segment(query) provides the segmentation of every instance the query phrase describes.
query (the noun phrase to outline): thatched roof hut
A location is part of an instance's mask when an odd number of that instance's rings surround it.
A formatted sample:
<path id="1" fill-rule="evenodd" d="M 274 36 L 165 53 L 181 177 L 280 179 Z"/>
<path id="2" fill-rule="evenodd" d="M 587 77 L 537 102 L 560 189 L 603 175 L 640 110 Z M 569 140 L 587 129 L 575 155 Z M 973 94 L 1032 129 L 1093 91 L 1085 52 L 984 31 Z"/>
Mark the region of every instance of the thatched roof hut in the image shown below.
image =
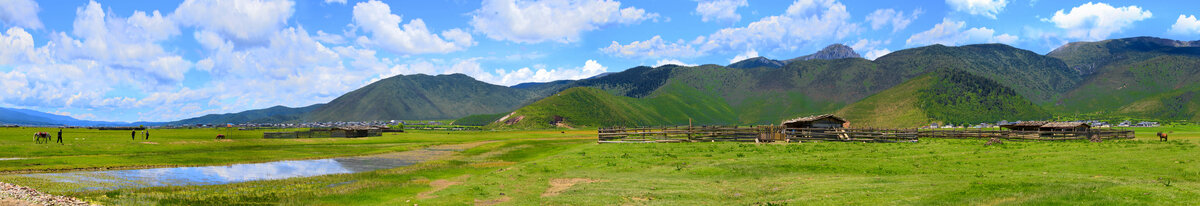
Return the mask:
<path id="1" fill-rule="evenodd" d="M 1090 129 L 1090 125 L 1086 123 L 1082 122 L 1053 122 L 1045 124 L 1041 128 L 1042 130 L 1047 131 L 1064 131 L 1085 130 Z"/>
<path id="2" fill-rule="evenodd" d="M 844 119 L 830 114 L 824 114 L 822 115 L 817 115 L 797 118 L 783 121 L 781 124 L 784 128 L 842 128 L 849 122 Z"/>

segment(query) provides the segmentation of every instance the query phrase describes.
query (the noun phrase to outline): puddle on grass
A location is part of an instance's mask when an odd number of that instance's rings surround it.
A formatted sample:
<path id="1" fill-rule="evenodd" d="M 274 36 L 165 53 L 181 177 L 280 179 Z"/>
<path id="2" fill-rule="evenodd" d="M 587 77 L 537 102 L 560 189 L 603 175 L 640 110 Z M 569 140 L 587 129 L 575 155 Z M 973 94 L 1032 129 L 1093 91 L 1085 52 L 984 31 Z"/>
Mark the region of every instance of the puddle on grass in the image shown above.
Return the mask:
<path id="1" fill-rule="evenodd" d="M 128 170 L 88 171 L 57 173 L 25 174 L 19 176 L 77 185 L 79 191 L 90 190 L 106 190 L 122 188 L 133 188 L 167 186 L 184 186 L 224 184 L 263 180 L 269 180 L 337 174 L 357 173 L 406 166 L 444 156 L 450 155 L 463 149 L 451 147 L 435 147 L 411 151 L 365 156 L 307 160 L 297 160 L 217 166 L 162 168 Z"/>
<path id="2" fill-rule="evenodd" d="M 15 160 L 28 159 L 26 158 L 0 158 L 0 161 Z"/>

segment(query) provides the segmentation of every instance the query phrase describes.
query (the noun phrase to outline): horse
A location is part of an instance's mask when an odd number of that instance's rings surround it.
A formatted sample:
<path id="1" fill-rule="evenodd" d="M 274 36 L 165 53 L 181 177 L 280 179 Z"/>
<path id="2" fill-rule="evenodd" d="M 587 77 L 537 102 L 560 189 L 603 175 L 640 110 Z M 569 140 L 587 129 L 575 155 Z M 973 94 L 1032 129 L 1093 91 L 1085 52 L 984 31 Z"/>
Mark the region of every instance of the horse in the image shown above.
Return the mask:
<path id="1" fill-rule="evenodd" d="M 221 134 L 218 134 L 216 137 L 216 139 L 225 139 L 225 135 Z"/>
<path id="2" fill-rule="evenodd" d="M 1167 133 L 1159 132 L 1158 131 L 1157 135 L 1160 139 L 1160 141 L 1168 141 L 1168 135 Z"/>
<path id="3" fill-rule="evenodd" d="M 47 143 L 52 140 L 49 134 L 45 132 L 39 132 L 34 134 L 35 139 L 35 143 L 40 144 L 45 143 Z"/>

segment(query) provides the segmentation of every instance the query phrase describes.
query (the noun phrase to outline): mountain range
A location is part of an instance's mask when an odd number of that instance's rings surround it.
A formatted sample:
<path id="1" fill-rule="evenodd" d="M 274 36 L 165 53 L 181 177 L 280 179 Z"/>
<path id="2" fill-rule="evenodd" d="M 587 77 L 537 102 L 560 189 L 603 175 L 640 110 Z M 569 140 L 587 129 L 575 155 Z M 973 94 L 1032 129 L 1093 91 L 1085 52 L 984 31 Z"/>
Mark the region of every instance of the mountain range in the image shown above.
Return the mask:
<path id="1" fill-rule="evenodd" d="M 1069 43 L 1045 55 L 1001 44 L 981 44 L 952 47 L 936 45 L 899 50 L 872 60 L 864 59 L 846 45 L 835 44 L 813 54 L 786 60 L 775 60 L 762 57 L 751 58 L 723 66 L 719 65 L 638 67 L 585 79 L 521 84 L 508 87 L 485 83 L 462 74 L 440 75 L 400 75 L 384 79 L 347 93 L 327 103 L 298 108 L 277 107 L 226 114 L 216 114 L 166 123 L 170 125 L 198 124 L 396 120 L 460 119 L 460 124 L 486 125 L 490 127 L 627 126 L 696 124 L 773 124 L 783 119 L 812 114 L 835 113 L 863 126 L 908 127 L 933 123 L 971 123 L 1041 119 L 1082 115 L 1173 120 L 1200 120 L 1200 41 L 1180 41 L 1150 37 L 1136 37 L 1092 42 Z"/>

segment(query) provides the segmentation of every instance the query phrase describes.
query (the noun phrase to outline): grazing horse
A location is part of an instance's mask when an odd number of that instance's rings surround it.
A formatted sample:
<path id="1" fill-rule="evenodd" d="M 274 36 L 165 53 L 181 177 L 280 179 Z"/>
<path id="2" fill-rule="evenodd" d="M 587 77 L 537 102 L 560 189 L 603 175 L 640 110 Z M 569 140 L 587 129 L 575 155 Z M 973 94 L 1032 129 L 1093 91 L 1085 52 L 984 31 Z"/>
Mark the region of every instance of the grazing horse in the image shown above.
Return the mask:
<path id="1" fill-rule="evenodd" d="M 1160 141 L 1168 141 L 1168 135 L 1167 133 L 1159 132 L 1158 131 L 1157 135 L 1160 139 Z"/>
<path id="2" fill-rule="evenodd" d="M 218 134 L 216 137 L 216 139 L 225 139 L 225 135 L 221 134 Z"/>
<path id="3" fill-rule="evenodd" d="M 39 144 L 43 143 L 47 143 L 49 142 L 51 138 L 49 134 L 45 132 L 39 132 L 34 134 L 35 139 L 35 143 Z"/>

